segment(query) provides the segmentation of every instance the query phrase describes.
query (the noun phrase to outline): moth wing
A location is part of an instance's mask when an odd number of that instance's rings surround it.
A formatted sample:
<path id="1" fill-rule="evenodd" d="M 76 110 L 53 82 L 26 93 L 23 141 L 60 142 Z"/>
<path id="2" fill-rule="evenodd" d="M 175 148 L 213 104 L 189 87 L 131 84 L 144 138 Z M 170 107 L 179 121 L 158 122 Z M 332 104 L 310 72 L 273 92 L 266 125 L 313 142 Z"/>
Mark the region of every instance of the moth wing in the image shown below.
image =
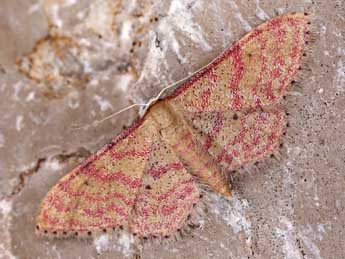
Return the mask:
<path id="1" fill-rule="evenodd" d="M 128 226 L 128 219 L 135 202 L 135 198 L 140 186 L 144 170 L 151 152 L 152 136 L 152 130 L 150 121 L 145 120 L 136 124 L 127 130 L 123 132 L 110 143 L 97 153 L 93 155 L 61 179 L 58 182 L 47 194 L 43 200 L 37 218 L 37 230 L 38 234 L 54 235 L 59 236 L 82 235 L 91 231 L 95 231 L 111 229 L 122 226 Z"/>
<path id="2" fill-rule="evenodd" d="M 143 177 L 142 184 L 139 190 L 133 212 L 131 216 L 130 225 L 131 231 L 139 236 L 152 236 L 161 237 L 168 236 L 174 233 L 179 229 L 183 227 L 184 223 L 193 209 L 193 205 L 199 200 L 199 189 L 191 174 L 187 172 L 185 168 L 170 146 L 163 142 L 161 138 L 157 136 L 152 146 L 152 152 L 150 156 L 148 165 Z"/>
<path id="3" fill-rule="evenodd" d="M 231 170 L 235 170 L 248 163 L 252 163 L 259 161 L 272 154 L 275 149 L 280 145 L 281 138 L 286 129 L 287 120 L 285 112 L 280 107 L 266 107 L 262 109 L 241 111 L 235 112 L 231 111 L 223 112 L 211 112 L 189 113 L 185 115 L 186 120 L 190 125 L 194 136 L 202 145 L 207 152 L 224 168 Z"/>
<path id="4" fill-rule="evenodd" d="M 308 17 L 302 13 L 296 13 L 279 16 L 264 23 L 249 33 L 227 50 L 213 62 L 194 76 L 175 91 L 170 98 L 172 103 L 190 112 L 238 110 L 277 104 L 279 103 L 286 92 L 287 87 L 296 71 L 301 66 L 301 57 L 304 51 L 307 31 Z"/>

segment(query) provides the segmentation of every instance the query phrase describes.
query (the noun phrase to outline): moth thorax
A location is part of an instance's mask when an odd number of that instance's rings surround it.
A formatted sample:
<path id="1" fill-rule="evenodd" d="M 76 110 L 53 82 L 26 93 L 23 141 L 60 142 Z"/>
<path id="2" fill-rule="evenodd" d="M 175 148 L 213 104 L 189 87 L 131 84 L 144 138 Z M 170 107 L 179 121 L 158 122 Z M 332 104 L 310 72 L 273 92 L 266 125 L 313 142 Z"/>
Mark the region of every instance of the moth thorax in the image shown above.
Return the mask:
<path id="1" fill-rule="evenodd" d="M 151 115 L 153 119 L 157 124 L 159 128 L 163 129 L 168 127 L 174 123 L 175 121 L 175 117 L 165 102 L 160 102 L 156 104 L 155 104 L 152 110 L 151 111 Z"/>

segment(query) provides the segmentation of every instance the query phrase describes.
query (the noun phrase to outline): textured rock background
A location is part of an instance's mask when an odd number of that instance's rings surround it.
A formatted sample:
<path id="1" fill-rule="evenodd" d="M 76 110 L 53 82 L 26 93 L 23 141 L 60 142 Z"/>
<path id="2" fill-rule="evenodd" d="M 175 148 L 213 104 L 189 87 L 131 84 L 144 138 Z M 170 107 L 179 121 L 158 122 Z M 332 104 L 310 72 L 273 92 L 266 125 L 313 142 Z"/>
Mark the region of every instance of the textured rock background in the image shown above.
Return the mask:
<path id="1" fill-rule="evenodd" d="M 232 176 L 235 194 L 231 202 L 226 202 L 212 194 L 207 196 L 208 210 L 192 234 L 167 244 L 145 244 L 142 258 L 344 258 L 345 218 L 345 115 L 345 7 L 342 0 L 299 0 L 287 1 L 251 0 L 247 1 L 227 0 L 174 0 L 170 1 L 100 0 L 91 1 L 57 0 L 2 0 L 0 6 L 0 258 L 112 258 L 135 257 L 131 237 L 123 234 L 118 237 L 103 235 L 90 242 L 74 240 L 41 240 L 34 235 L 34 217 L 40 201 L 52 185 L 73 166 L 106 143 L 137 117 L 139 110 L 134 108 L 95 126 L 93 122 L 134 103 L 146 103 L 165 86 L 192 73 L 209 62 L 225 48 L 266 19 L 289 11 L 305 11 L 313 13 L 316 39 L 297 84 L 284 103 L 290 114 L 290 126 L 280 161 L 271 160 L 257 167 L 248 167 Z M 77 130 L 73 127 L 90 125 Z"/>

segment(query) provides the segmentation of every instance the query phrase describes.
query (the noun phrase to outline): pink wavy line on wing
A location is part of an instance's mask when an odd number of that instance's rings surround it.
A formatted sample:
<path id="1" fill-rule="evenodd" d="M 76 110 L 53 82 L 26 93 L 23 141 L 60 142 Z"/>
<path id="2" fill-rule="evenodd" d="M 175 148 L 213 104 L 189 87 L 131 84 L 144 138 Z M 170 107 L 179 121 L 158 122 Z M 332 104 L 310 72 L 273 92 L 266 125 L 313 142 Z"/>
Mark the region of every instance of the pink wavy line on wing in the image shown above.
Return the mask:
<path id="1" fill-rule="evenodd" d="M 231 164 L 233 160 L 232 156 L 229 157 L 228 151 L 230 146 L 234 146 L 236 144 L 240 144 L 242 143 L 246 133 L 247 133 L 248 129 L 244 126 L 246 117 L 244 116 L 245 117 L 241 118 L 241 124 L 242 124 L 240 132 L 235 136 L 233 140 L 231 140 L 223 147 L 221 152 L 217 157 L 217 162 L 221 162 L 225 157 L 227 163 L 230 162 L 229 165 Z"/>
<path id="2" fill-rule="evenodd" d="M 166 216 L 168 216 L 175 212 L 178 208 L 178 206 L 176 202 L 171 205 L 170 206 L 166 204 L 164 204 L 160 211 L 161 213 L 161 215 Z"/>
<path id="3" fill-rule="evenodd" d="M 86 216 L 91 216 L 95 217 L 100 216 L 106 213 L 107 211 L 112 210 L 116 212 L 120 215 L 125 217 L 129 216 L 128 215 L 125 211 L 126 208 L 117 205 L 113 203 L 112 204 L 104 208 L 98 208 L 94 210 L 93 210 L 89 208 L 84 209 L 84 212 L 88 215 Z M 76 209 L 75 207 L 67 205 L 66 204 L 61 198 L 52 196 L 48 198 L 48 200 L 49 204 L 53 207 L 59 212 L 65 212 L 63 213 L 71 212 Z"/>
<path id="4" fill-rule="evenodd" d="M 50 216 L 47 210 L 45 209 L 42 214 L 43 220 L 44 221 L 50 225 L 56 225 L 61 224 L 61 223 L 60 219 L 59 219 L 55 217 Z"/>
<path id="5" fill-rule="evenodd" d="M 242 56 L 241 48 L 239 45 L 235 45 L 230 53 L 230 55 L 232 58 L 233 65 L 235 72 L 232 77 L 229 84 L 229 88 L 232 95 L 231 94 L 232 97 L 230 101 L 230 105 L 232 109 L 237 110 L 241 109 L 241 108 L 243 104 L 243 98 L 244 97 L 239 94 L 239 85 L 241 80 L 242 80 L 244 73 L 244 63 L 243 65 L 241 54 Z"/>
<path id="6" fill-rule="evenodd" d="M 209 99 L 211 95 L 211 89 L 208 88 L 204 90 L 201 94 L 201 102 L 200 106 L 201 104 L 200 111 L 206 110 L 205 109 L 209 104 Z"/>
<path id="7" fill-rule="evenodd" d="M 179 192 L 178 191 L 176 187 L 177 186 L 174 186 L 166 192 L 161 194 L 160 195 L 155 197 L 156 200 L 161 201 L 165 200 L 170 196 L 174 194 L 175 192 Z M 192 179 L 185 180 L 177 183 L 176 185 L 179 186 L 183 185 L 187 185 L 188 186 L 184 188 L 188 188 L 190 187 L 194 188 L 194 184 L 195 184 L 194 180 L 191 178 Z"/>
<path id="8" fill-rule="evenodd" d="M 267 42 L 263 40 L 264 39 L 259 37 L 256 39 L 258 42 L 261 50 L 259 55 L 260 67 L 260 71 L 258 75 L 258 77 L 253 85 L 254 86 L 251 86 L 253 96 L 257 96 L 258 90 L 258 88 L 264 78 L 263 73 L 266 69 L 267 71 L 266 58 L 264 54 L 265 47 L 266 49 Z M 256 106 L 259 107 L 261 106 L 261 101 L 258 97 L 258 99 L 256 99 Z"/>
<path id="9" fill-rule="evenodd" d="M 207 138 L 204 144 L 204 147 L 207 151 L 211 146 L 212 142 L 214 142 L 214 139 L 224 126 L 223 121 L 224 117 L 223 117 L 222 113 L 218 112 L 216 114 L 216 118 L 215 118 L 213 127 L 210 132 L 207 136 Z"/>
<path id="10" fill-rule="evenodd" d="M 94 168 L 96 167 L 92 165 L 90 165 L 82 171 L 83 174 L 94 178 L 102 182 L 109 182 L 116 181 L 130 188 L 134 189 L 140 187 L 141 183 L 141 178 L 135 177 L 131 177 L 119 171 L 115 172 L 106 172 L 101 169 Z"/>
<path id="11" fill-rule="evenodd" d="M 180 192 L 175 196 L 182 200 L 186 198 L 187 195 L 189 195 L 195 190 L 194 185 L 194 181 L 192 180 L 191 179 L 190 183 L 187 182 L 183 184 L 185 184 L 187 185 L 182 191 L 178 191 Z M 174 191 L 165 193 L 166 194 L 161 195 L 158 199 L 160 201 L 162 201 L 168 198 L 168 195 L 172 195 L 176 193 L 177 192 L 176 189 Z M 193 185 L 191 184 L 192 182 L 193 184 Z"/>
<path id="12" fill-rule="evenodd" d="M 163 166 L 159 166 L 150 168 L 146 173 L 151 176 L 155 179 L 157 179 L 161 177 L 162 175 L 171 170 L 181 170 L 185 168 L 181 162 L 174 162 L 176 163 L 171 163 Z"/>
<path id="13" fill-rule="evenodd" d="M 242 128 L 239 134 L 231 141 L 229 141 L 227 145 L 223 148 L 221 153 L 218 155 L 217 160 L 218 162 L 223 161 L 230 165 L 235 157 L 237 157 L 242 153 L 244 152 L 244 160 L 240 162 L 240 165 L 243 164 L 249 160 L 249 159 L 254 157 L 256 155 L 250 155 L 250 157 L 247 153 L 253 149 L 251 148 L 258 144 L 258 142 L 261 138 L 261 136 L 255 136 L 252 143 L 244 143 L 243 141 L 246 134 L 251 131 L 259 132 L 263 129 L 261 129 L 261 124 L 259 123 L 263 123 L 263 120 L 267 120 L 267 118 L 262 117 L 262 113 L 259 113 L 255 119 L 254 121 L 256 121 L 258 125 L 252 125 L 252 129 L 250 131 L 248 128 L 242 127 Z M 231 154 L 229 154 L 228 150 L 230 146 L 234 146 L 236 144 L 240 144 L 241 152 L 239 150 L 235 149 L 231 151 Z M 268 150 L 266 149 L 262 150 L 257 152 L 257 155 L 262 154 Z M 245 122 L 245 117 L 242 122 L 243 126 Z M 258 126 L 258 128 L 255 127 Z M 245 158 L 247 157 L 248 159 Z"/>
<path id="14" fill-rule="evenodd" d="M 115 158 L 116 159 L 121 159 L 131 157 L 148 157 L 151 151 L 151 148 L 147 148 L 142 150 L 137 150 L 121 151 L 123 152 L 119 151 L 111 150 L 110 153 L 111 157 Z"/>
<path id="15" fill-rule="evenodd" d="M 273 149 L 274 144 L 276 144 L 277 146 L 278 142 L 276 140 L 282 135 L 277 133 L 279 132 L 277 131 L 275 131 L 273 130 L 271 134 L 268 136 L 267 137 L 267 141 L 268 139 L 266 146 L 262 149 L 254 153 L 249 153 L 245 154 L 243 164 L 252 159 L 253 158 L 261 156 L 268 151 Z M 274 114 L 275 118 L 274 122 L 271 129 L 275 129 L 278 125 L 279 127 L 279 123 L 282 119 L 281 114 L 282 116 L 282 112 L 277 111 L 276 110 Z M 279 130 L 281 129 L 280 127 Z M 282 131 L 280 132 L 281 133 L 282 133 Z"/>
<path id="16" fill-rule="evenodd" d="M 44 222 L 50 226 L 46 228 L 45 229 L 53 231 L 54 230 L 76 231 L 84 231 L 91 230 L 91 228 L 102 228 L 115 227 L 121 225 L 127 221 L 121 221 L 120 223 L 118 219 L 117 219 L 106 217 L 102 218 L 101 221 L 96 222 L 94 223 L 90 222 L 86 222 L 84 223 L 79 220 L 71 218 L 66 221 L 61 221 L 60 219 L 49 214 L 47 210 L 45 210 L 42 215 L 43 217 Z"/>
<path id="17" fill-rule="evenodd" d="M 49 204 L 50 206 L 54 207 L 57 211 L 61 213 L 65 213 L 71 211 L 72 207 L 73 206 L 66 205 L 66 204 L 61 198 L 61 197 L 53 195 L 49 195 L 46 200 Z M 70 201 L 69 203 L 71 203 Z"/>
<path id="18" fill-rule="evenodd" d="M 85 168 L 86 167 L 93 162 L 98 159 L 103 155 L 110 150 L 111 150 L 123 140 L 133 135 L 138 128 L 142 125 L 145 119 L 145 116 L 136 121 L 128 128 L 124 130 L 114 138 L 112 140 L 110 143 L 105 145 L 105 146 L 78 165 L 74 170 L 81 169 Z"/>
<path id="19" fill-rule="evenodd" d="M 260 150 L 262 151 L 259 150 L 253 154 L 252 152 L 259 143 L 260 140 L 265 139 L 261 137 L 263 136 L 259 134 L 260 135 L 254 135 L 254 138 L 252 135 L 251 141 L 248 143 L 242 143 L 241 151 L 244 155 L 243 154 L 243 159 L 240 164 L 243 164 L 252 159 L 262 154 L 267 151 L 266 149 Z M 262 116 L 260 115 L 262 114 L 258 114 L 256 118 L 253 120 L 257 123 L 253 124 L 248 132 L 262 132 L 263 130 L 262 125 L 263 127 L 263 122 L 260 120 Z"/>
<path id="20" fill-rule="evenodd" d="M 212 92 L 217 86 L 217 81 L 218 77 L 215 72 L 214 69 L 215 68 L 210 68 L 208 72 L 205 75 L 205 76 L 208 80 L 209 78 L 210 84 L 207 89 L 204 90 L 201 95 L 201 106 L 199 111 L 201 112 L 203 111 L 209 106 L 210 102 L 210 98 L 212 94 Z"/>
<path id="21" fill-rule="evenodd" d="M 276 65 L 278 64 L 283 65 L 285 64 L 284 60 L 281 59 L 280 50 L 280 45 L 285 42 L 284 41 L 284 37 L 286 32 L 287 31 L 283 29 L 282 24 L 282 20 L 276 20 L 269 25 L 269 26 L 274 34 L 275 33 L 277 37 L 275 39 L 275 48 L 271 51 L 273 51 L 274 64 Z M 276 98 L 273 93 L 272 84 L 274 79 L 279 77 L 280 75 L 281 77 L 282 71 L 278 68 L 276 68 L 271 71 L 267 71 L 269 74 L 269 78 L 270 80 L 264 85 L 263 90 L 268 100 L 275 100 Z"/>
<path id="22" fill-rule="evenodd" d="M 176 209 L 181 208 L 177 206 L 178 202 L 182 200 L 190 203 L 194 203 L 199 199 L 197 198 L 193 199 L 191 195 L 195 189 L 193 185 L 188 185 L 182 189 L 177 191 L 175 186 L 174 191 L 161 195 L 161 197 L 153 197 L 149 195 L 142 197 L 137 201 L 138 205 L 136 210 L 138 214 L 143 217 L 147 217 L 151 215 L 154 215 L 160 212 L 165 216 L 171 215 Z M 151 200 L 154 199 L 160 203 L 150 205 L 146 203 L 147 199 Z M 161 202 L 169 197 L 174 196 L 174 201 L 167 201 Z M 139 206 L 141 202 L 144 206 Z M 176 191 L 178 193 L 175 195 Z"/>
<path id="23" fill-rule="evenodd" d="M 194 180 L 191 178 L 187 180 L 183 180 L 179 182 L 178 182 L 171 188 L 165 192 L 160 194 L 156 194 L 152 191 L 148 191 L 141 194 L 143 195 L 138 196 L 137 199 L 136 204 L 144 203 L 142 204 L 144 204 L 147 199 L 162 202 L 164 201 L 164 203 L 166 199 L 172 196 L 177 192 L 184 192 L 177 189 L 178 186 L 187 185 L 184 189 L 188 188 L 190 187 L 194 189 L 195 188 L 194 184 L 195 184 Z"/>
<path id="24" fill-rule="evenodd" d="M 97 195 L 92 195 L 86 192 L 88 191 L 84 190 L 80 191 L 75 191 L 71 188 L 70 184 L 70 180 L 65 182 L 61 182 L 58 186 L 58 188 L 62 191 L 75 198 L 82 198 L 88 201 L 93 202 L 106 202 L 110 200 L 115 198 L 120 200 L 124 202 L 125 204 L 129 206 L 133 206 L 134 204 L 134 200 L 129 199 L 124 195 L 120 193 L 116 192 L 112 192 L 102 196 L 95 194 Z"/>
<path id="25" fill-rule="evenodd" d="M 184 222 L 187 215 L 190 211 L 192 205 L 196 201 L 190 200 L 182 206 L 178 208 L 177 212 L 172 216 L 171 215 L 163 217 L 161 222 L 152 222 L 146 221 L 145 217 L 140 217 L 136 218 L 130 222 L 130 229 L 137 232 L 141 235 L 145 235 L 150 234 L 157 235 L 170 234 L 174 232 L 178 229 L 181 228 Z"/>
<path id="26" fill-rule="evenodd" d="M 119 215 L 126 218 L 128 217 L 128 213 L 122 207 L 117 205 L 114 203 L 112 204 L 107 206 L 99 207 L 95 209 L 88 208 L 84 208 L 83 211 L 88 217 L 94 217 L 98 218 L 99 217 L 103 217 L 108 212 L 115 212 Z"/>
<path id="27" fill-rule="evenodd" d="M 303 48 L 298 48 L 298 36 L 300 32 L 299 28 L 295 22 L 294 20 L 288 19 L 288 20 L 293 27 L 297 33 L 293 34 L 295 35 L 293 41 L 293 46 L 291 47 L 291 51 L 290 56 L 292 60 L 297 57 L 297 55 L 302 53 L 303 52 Z M 288 72 L 286 74 L 284 78 L 280 81 L 281 83 L 280 90 L 282 91 L 285 86 L 288 85 L 288 82 L 292 76 L 296 73 L 296 69 L 294 69 L 295 62 L 291 62 L 290 66 L 287 69 Z M 307 29 L 308 28 L 304 29 L 307 30 Z M 302 39 L 305 40 L 305 38 Z"/>

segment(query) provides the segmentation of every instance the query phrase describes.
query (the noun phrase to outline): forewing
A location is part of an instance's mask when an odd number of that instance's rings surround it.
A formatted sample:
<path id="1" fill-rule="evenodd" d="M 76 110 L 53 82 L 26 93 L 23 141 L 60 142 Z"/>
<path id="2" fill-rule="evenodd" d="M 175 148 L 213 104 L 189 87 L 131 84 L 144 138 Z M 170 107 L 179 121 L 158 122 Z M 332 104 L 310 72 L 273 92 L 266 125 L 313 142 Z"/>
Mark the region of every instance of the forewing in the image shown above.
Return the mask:
<path id="1" fill-rule="evenodd" d="M 238 110 L 277 104 L 286 92 L 287 87 L 296 71 L 301 66 L 301 57 L 304 51 L 307 29 L 308 19 L 306 15 L 302 13 L 288 14 L 274 18 L 259 26 L 223 53 L 220 57 L 194 76 L 179 88 L 175 92 L 170 98 L 172 103 L 190 112 Z"/>
<path id="2" fill-rule="evenodd" d="M 64 236 L 62 235 L 78 235 L 88 233 L 89 235 L 93 231 L 105 230 L 123 226 L 128 226 L 128 219 L 135 202 L 135 198 L 140 186 L 144 170 L 151 152 L 152 136 L 152 129 L 150 121 L 144 121 L 134 125 L 129 129 L 123 132 L 111 143 L 77 167 L 59 181 L 48 193 L 42 202 L 40 210 L 37 218 L 37 232 L 41 234 Z"/>

